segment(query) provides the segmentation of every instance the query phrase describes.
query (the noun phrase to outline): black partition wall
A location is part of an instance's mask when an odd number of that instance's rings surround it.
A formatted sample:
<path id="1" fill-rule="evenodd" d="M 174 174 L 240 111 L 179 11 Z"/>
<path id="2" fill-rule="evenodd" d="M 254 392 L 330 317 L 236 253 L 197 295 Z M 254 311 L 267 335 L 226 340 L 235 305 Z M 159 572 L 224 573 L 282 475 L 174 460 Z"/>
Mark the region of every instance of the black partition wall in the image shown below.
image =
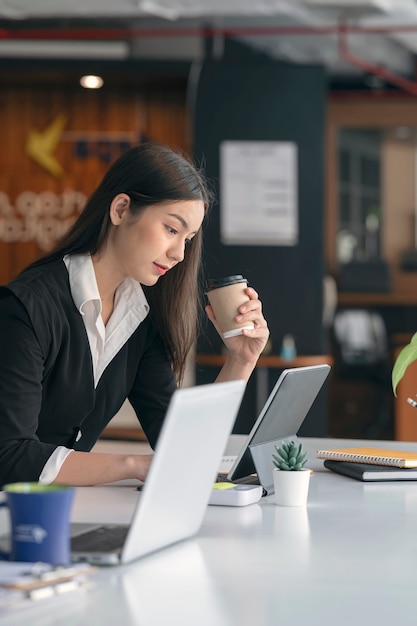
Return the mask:
<path id="1" fill-rule="evenodd" d="M 221 60 L 206 60 L 199 71 L 198 83 L 190 86 L 193 103 L 194 154 L 213 184 L 216 200 L 205 228 L 204 271 L 206 276 L 219 276 L 238 273 L 244 274 L 260 294 L 271 333 L 272 353 L 279 354 L 284 333 L 290 333 L 294 336 L 298 353 L 307 355 L 323 353 L 322 313 L 322 280 L 324 272 L 324 128 L 326 85 L 325 73 L 322 67 L 292 65 L 274 61 L 246 52 L 246 56 L 228 56 L 227 51 Z M 298 151 L 298 203 L 299 235 L 298 244 L 293 246 L 225 245 L 220 242 L 219 169 L 219 147 L 223 140 L 267 141 L 290 141 L 296 143 Z M 325 398 L 323 393 L 313 407 L 299 434 L 314 436 L 326 436 Z M 235 426 L 235 432 L 247 432 L 255 418 L 255 381 L 251 379 L 242 409 Z M 222 349 L 220 340 L 208 325 L 199 341 L 198 352 L 220 353 Z M 270 377 L 270 388 L 279 372 L 271 370 Z M 199 369 L 200 382 L 204 381 L 205 373 Z"/>

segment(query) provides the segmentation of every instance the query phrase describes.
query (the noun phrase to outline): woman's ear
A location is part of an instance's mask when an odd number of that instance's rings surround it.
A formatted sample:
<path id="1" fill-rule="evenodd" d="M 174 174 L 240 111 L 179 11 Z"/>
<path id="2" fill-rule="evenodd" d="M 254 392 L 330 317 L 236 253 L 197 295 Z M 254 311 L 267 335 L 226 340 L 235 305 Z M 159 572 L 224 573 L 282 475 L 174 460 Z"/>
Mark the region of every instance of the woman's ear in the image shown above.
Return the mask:
<path id="1" fill-rule="evenodd" d="M 110 208 L 110 218 L 113 225 L 118 226 L 126 215 L 129 209 L 130 205 L 130 197 L 124 193 L 120 193 L 114 197 L 111 203 Z"/>

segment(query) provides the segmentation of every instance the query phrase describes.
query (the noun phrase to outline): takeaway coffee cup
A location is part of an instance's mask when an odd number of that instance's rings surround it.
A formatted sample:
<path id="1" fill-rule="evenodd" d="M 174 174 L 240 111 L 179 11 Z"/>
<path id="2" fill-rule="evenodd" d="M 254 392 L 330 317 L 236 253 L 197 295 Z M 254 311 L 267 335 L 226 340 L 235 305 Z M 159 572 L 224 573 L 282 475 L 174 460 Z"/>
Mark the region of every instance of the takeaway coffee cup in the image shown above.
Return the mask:
<path id="1" fill-rule="evenodd" d="M 235 318 L 238 313 L 239 306 L 245 302 L 250 301 L 245 291 L 247 287 L 247 280 L 241 275 L 234 275 L 218 279 L 208 279 L 207 282 L 206 294 L 212 307 L 223 337 L 227 338 L 241 334 L 243 329 L 254 329 L 254 324 L 236 322 Z"/>
<path id="2" fill-rule="evenodd" d="M 0 553 L 1 557 L 11 561 L 42 562 L 57 565 L 67 565 L 70 561 L 70 519 L 72 503 L 74 495 L 74 488 L 62 485 L 44 485 L 37 483 L 24 482 L 8 484 L 2 487 L 7 499 L 0 506 L 8 507 L 10 516 L 11 538 L 10 553 Z"/>

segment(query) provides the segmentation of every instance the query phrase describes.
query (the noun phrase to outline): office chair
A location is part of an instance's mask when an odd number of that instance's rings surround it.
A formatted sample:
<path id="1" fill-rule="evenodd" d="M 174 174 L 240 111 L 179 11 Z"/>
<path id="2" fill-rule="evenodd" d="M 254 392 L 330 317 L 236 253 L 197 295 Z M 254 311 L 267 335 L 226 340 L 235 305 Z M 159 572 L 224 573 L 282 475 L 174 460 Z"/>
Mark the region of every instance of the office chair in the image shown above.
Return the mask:
<path id="1" fill-rule="evenodd" d="M 370 413 L 368 420 L 363 422 L 363 435 L 367 438 L 384 438 L 393 436 L 392 403 L 391 374 L 388 339 L 384 320 L 379 313 L 365 309 L 350 309 L 337 311 L 334 318 L 333 328 L 334 374 L 340 381 L 356 382 L 364 387 L 366 400 L 364 410 Z"/>

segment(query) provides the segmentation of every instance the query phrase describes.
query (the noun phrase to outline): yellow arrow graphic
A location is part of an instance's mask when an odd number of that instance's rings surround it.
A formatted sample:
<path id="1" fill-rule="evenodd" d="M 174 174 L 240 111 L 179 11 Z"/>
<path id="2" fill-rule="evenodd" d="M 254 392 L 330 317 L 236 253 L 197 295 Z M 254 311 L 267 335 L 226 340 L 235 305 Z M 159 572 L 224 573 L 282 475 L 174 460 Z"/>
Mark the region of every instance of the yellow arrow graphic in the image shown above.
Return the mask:
<path id="1" fill-rule="evenodd" d="M 53 153 L 59 142 L 61 134 L 67 122 L 66 116 L 61 114 L 42 132 L 31 130 L 26 144 L 26 150 L 28 155 L 55 177 L 61 177 L 65 172 L 53 155 Z"/>

